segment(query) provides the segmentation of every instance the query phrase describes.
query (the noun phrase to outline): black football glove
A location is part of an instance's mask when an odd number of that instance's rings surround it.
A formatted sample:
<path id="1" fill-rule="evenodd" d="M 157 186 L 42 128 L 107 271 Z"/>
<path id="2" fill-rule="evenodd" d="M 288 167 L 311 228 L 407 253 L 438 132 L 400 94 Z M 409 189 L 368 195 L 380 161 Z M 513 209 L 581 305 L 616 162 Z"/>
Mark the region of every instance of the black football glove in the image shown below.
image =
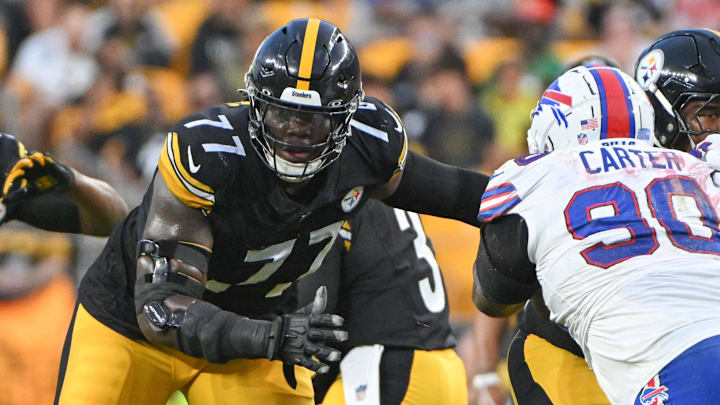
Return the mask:
<path id="1" fill-rule="evenodd" d="M 52 156 L 39 152 L 33 152 L 19 159 L 9 171 L 3 184 L 1 201 L 6 204 L 14 203 L 27 198 L 32 198 L 44 193 L 53 192 L 63 192 L 74 186 L 75 176 L 70 168 L 54 160 Z"/>
<path id="2" fill-rule="evenodd" d="M 337 315 L 324 313 L 327 302 L 327 288 L 322 285 L 317 291 L 313 302 L 291 314 L 286 314 L 277 319 L 273 328 L 270 352 L 273 353 L 271 360 L 281 360 L 285 363 L 284 372 L 286 380 L 291 387 L 295 388 L 296 384 L 292 365 L 298 365 L 320 373 L 325 373 L 329 370 L 329 366 L 321 361 L 337 361 L 342 357 L 339 351 L 324 345 L 330 342 L 341 342 L 347 340 L 348 336 L 346 331 L 339 329 L 344 322 L 343 318 Z M 320 361 L 316 361 L 313 356 L 317 357 Z"/>

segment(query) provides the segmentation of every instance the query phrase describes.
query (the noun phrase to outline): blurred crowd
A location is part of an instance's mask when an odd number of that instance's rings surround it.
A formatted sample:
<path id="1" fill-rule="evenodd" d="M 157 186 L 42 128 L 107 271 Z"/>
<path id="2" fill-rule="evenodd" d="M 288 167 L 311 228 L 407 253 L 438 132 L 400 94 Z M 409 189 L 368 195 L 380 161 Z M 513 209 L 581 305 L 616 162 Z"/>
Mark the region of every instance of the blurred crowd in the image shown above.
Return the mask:
<path id="1" fill-rule="evenodd" d="M 49 151 L 61 161 L 111 183 L 132 207 L 138 203 L 154 171 L 165 133 L 174 122 L 196 109 L 236 99 L 255 49 L 267 34 L 291 19 L 308 16 L 325 19 L 339 26 L 359 51 L 365 92 L 392 105 L 403 119 L 413 147 L 440 161 L 489 172 L 511 157 L 526 153 L 525 134 L 530 124 L 529 114 L 543 89 L 572 62 L 591 54 L 609 57 L 628 73 L 641 50 L 662 33 L 685 27 L 720 28 L 720 2 L 709 0 L 334 0 L 302 1 L 276 0 L 3 0 L 0 4 L 0 131 L 16 135 L 30 149 Z M 0 230 L 0 300 L 13 301 L 32 293 L 58 274 L 67 274 L 76 281 L 104 243 L 94 238 L 37 233 L 14 223 Z M 459 333 L 468 332 L 458 348 L 466 359 L 477 358 L 487 341 L 497 342 L 507 325 L 479 319 L 470 299 L 472 286 L 471 268 L 477 244 L 477 230 L 449 221 L 426 218 L 427 233 L 433 238 L 448 289 L 452 317 Z M 498 361 L 492 357 L 468 362 L 468 375 L 482 373 Z M 0 380 L 15 366 L 8 360 L 0 360 Z M 73 283 L 58 292 L 65 298 Z"/>

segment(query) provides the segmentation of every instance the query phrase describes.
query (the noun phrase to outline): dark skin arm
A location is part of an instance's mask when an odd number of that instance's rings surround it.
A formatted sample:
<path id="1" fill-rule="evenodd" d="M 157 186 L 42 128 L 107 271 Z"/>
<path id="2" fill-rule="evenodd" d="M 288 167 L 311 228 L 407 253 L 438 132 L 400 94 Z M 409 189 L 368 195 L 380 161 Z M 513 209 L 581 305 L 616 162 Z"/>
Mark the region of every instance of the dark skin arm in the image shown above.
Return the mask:
<path id="1" fill-rule="evenodd" d="M 27 155 L 16 162 L 5 180 L 2 197 L 3 202 L 12 207 L 14 212 L 13 218 L 45 230 L 74 233 L 81 233 L 96 236 L 106 236 L 110 234 L 114 226 L 128 214 L 127 204 L 113 188 L 105 182 L 85 175 L 74 169 L 56 162 L 49 156 L 36 152 L 31 155 Z M 49 187 L 39 186 L 53 181 Z"/>
<path id="2" fill-rule="evenodd" d="M 477 277 L 477 272 L 474 268 L 473 272 L 474 276 L 473 293 L 473 301 L 479 310 L 489 316 L 494 317 L 507 317 L 512 315 L 522 309 L 525 303 L 524 301 L 516 304 L 502 304 L 494 302 L 485 297 Z"/>
<path id="3" fill-rule="evenodd" d="M 65 194 L 76 203 L 79 212 L 80 226 L 80 233 L 97 236 L 108 236 L 115 225 L 127 215 L 128 211 L 127 205 L 123 199 L 110 185 L 105 182 L 85 175 L 73 169 L 75 177 L 75 186 L 68 190 Z"/>
<path id="4" fill-rule="evenodd" d="M 144 239 L 157 240 L 174 240 L 193 243 L 205 247 L 209 252 L 213 245 L 213 237 L 209 223 L 200 210 L 186 206 L 175 197 L 168 188 L 162 177 L 157 175 L 153 183 L 153 195 L 143 236 Z M 176 328 L 169 328 L 163 331 L 155 331 L 149 324 L 143 313 L 137 315 L 137 320 L 141 330 L 147 339 L 152 343 L 160 343 L 173 347 L 177 347 Z M 193 266 L 175 259 L 170 259 L 170 272 L 177 272 L 194 279 L 204 284 L 207 280 L 207 275 L 197 268 Z M 175 295 L 165 299 L 164 303 L 171 312 L 182 309 L 186 309 L 197 299 L 189 296 Z M 143 256 L 138 258 L 137 265 L 137 277 L 141 277 L 148 273 L 152 273 L 154 265 L 151 257 Z"/>

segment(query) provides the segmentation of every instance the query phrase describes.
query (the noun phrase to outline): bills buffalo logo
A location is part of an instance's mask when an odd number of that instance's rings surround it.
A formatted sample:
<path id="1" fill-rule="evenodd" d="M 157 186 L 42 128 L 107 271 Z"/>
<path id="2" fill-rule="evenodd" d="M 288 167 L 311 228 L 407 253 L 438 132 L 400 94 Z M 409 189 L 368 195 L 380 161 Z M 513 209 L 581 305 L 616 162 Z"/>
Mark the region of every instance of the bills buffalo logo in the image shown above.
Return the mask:
<path id="1" fill-rule="evenodd" d="M 640 403 L 643 405 L 663 405 L 665 401 L 669 401 L 669 389 L 665 386 L 660 383 L 659 376 L 655 376 L 642 390 L 640 396 Z"/>
<path id="2" fill-rule="evenodd" d="M 358 401 L 362 401 L 365 399 L 367 391 L 367 384 L 361 384 L 355 388 L 355 393 L 357 402 Z"/>
<path id="3" fill-rule="evenodd" d="M 341 202 L 341 207 L 344 212 L 349 212 L 353 210 L 361 199 L 363 194 L 364 188 L 363 186 L 359 186 L 354 188 L 347 193 Z"/>
<path id="4" fill-rule="evenodd" d="M 568 122 L 566 117 L 561 108 L 561 104 L 567 106 L 572 107 L 572 98 L 570 95 L 562 93 L 559 88 L 557 81 L 556 81 L 544 92 L 536 107 L 531 113 L 531 117 L 533 117 L 544 111 L 544 108 L 549 108 L 555 118 L 558 125 L 564 125 L 567 129 L 568 125 Z"/>

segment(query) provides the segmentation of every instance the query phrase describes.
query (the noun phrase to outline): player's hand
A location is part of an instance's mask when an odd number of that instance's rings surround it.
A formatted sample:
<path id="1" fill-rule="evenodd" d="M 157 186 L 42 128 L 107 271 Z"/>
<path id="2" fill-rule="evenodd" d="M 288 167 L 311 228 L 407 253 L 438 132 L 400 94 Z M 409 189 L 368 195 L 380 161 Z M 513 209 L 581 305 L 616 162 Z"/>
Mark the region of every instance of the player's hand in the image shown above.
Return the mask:
<path id="1" fill-rule="evenodd" d="M 337 315 L 324 313 L 327 302 L 327 288 L 322 285 L 317 291 L 313 302 L 294 313 L 282 315 L 278 322 L 277 338 L 272 341 L 275 343 L 273 359 L 278 359 L 289 365 L 298 365 L 320 373 L 328 372 L 329 366 L 322 361 L 337 361 L 342 356 L 338 350 L 328 347 L 325 343 L 346 341 L 348 336 L 346 331 L 339 329 L 344 322 L 343 318 Z M 312 356 L 316 356 L 319 361 L 314 360 Z"/>
<path id="2" fill-rule="evenodd" d="M 47 192 L 63 192 L 74 186 L 75 176 L 70 168 L 54 160 L 52 156 L 39 152 L 32 152 L 19 159 L 10 170 L 3 185 L 1 199 L 6 204 L 20 201 L 27 198 L 31 198 Z"/>
<path id="3" fill-rule="evenodd" d="M 716 186 L 720 186 L 720 134 L 712 134 L 708 136 L 694 148 L 690 153 L 709 164 L 715 170 L 711 175 L 711 177 Z"/>

